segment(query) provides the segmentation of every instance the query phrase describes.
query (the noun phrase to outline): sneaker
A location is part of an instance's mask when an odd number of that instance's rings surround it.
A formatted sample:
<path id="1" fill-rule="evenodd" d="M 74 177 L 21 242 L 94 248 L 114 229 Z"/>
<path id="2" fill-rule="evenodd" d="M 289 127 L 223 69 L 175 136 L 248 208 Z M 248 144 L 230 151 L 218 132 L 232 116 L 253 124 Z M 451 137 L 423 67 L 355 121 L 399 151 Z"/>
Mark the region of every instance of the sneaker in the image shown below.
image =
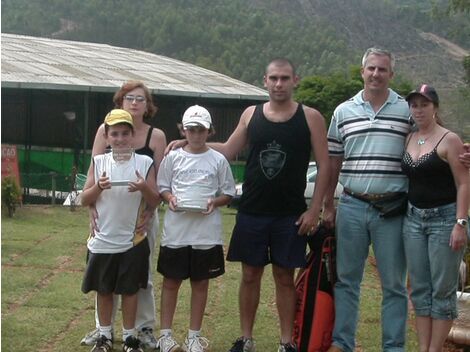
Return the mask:
<path id="1" fill-rule="evenodd" d="M 158 344 L 156 339 L 154 335 L 153 334 L 153 329 L 151 328 L 145 327 L 140 331 L 139 332 L 138 337 L 141 342 L 141 346 L 146 349 L 157 349 Z"/>
<path id="2" fill-rule="evenodd" d="M 287 344 L 280 343 L 278 350 L 278 352 L 297 352 L 298 350 L 296 344 L 290 343 L 285 343 Z"/>
<path id="3" fill-rule="evenodd" d="M 183 352 L 183 351 L 180 346 L 174 339 L 171 335 L 163 335 L 158 338 L 157 345 L 157 349 L 158 347 L 160 352 Z"/>
<path id="4" fill-rule="evenodd" d="M 201 336 L 195 336 L 197 337 L 189 338 L 187 336 L 183 345 L 183 351 L 190 352 L 204 352 L 208 350 L 209 342 L 210 341 L 206 338 Z"/>
<path id="5" fill-rule="evenodd" d="M 255 352 L 255 343 L 253 339 L 249 338 L 239 337 L 233 344 L 229 352 Z"/>
<path id="6" fill-rule="evenodd" d="M 113 341 L 105 336 L 101 334 L 97 339 L 95 344 L 91 350 L 91 352 L 107 352 L 112 351 L 113 347 Z"/>
<path id="7" fill-rule="evenodd" d="M 87 333 L 82 339 L 80 343 L 83 346 L 94 346 L 100 337 L 100 332 L 98 328 L 95 328 L 95 329 Z M 113 333 L 112 331 L 112 335 L 114 335 Z"/>
<path id="8" fill-rule="evenodd" d="M 133 336 L 128 336 L 122 346 L 122 351 L 125 352 L 143 352 L 140 341 L 137 337 Z"/>
<path id="9" fill-rule="evenodd" d="M 95 345 L 100 336 L 100 332 L 98 328 L 95 328 L 95 329 L 87 333 L 82 339 L 80 343 L 82 345 L 92 346 Z"/>

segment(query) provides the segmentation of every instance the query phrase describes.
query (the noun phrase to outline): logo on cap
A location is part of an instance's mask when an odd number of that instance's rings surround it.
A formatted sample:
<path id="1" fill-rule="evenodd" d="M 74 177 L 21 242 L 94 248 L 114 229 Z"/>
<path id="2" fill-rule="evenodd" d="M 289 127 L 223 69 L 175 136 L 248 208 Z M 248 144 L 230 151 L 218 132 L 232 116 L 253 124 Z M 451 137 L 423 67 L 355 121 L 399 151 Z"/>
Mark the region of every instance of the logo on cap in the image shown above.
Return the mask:
<path id="1" fill-rule="evenodd" d="M 439 105 L 439 98 L 435 89 L 431 86 L 426 84 L 423 84 L 419 86 L 419 87 L 408 94 L 405 99 L 409 102 L 412 97 L 418 95 L 423 96 L 423 97 L 437 105 Z"/>
<path id="2" fill-rule="evenodd" d="M 207 109 L 199 105 L 195 105 L 188 108 L 183 115 L 182 123 L 184 128 L 192 127 L 197 126 L 201 126 L 207 129 L 210 129 L 212 123 L 211 116 Z"/>

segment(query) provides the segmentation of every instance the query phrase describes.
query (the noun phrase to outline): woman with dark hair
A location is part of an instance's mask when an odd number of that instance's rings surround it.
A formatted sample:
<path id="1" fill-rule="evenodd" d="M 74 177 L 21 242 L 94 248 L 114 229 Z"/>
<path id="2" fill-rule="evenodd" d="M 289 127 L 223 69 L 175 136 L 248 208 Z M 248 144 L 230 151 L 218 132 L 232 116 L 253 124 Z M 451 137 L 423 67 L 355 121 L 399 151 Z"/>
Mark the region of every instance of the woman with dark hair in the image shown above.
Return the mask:
<path id="1" fill-rule="evenodd" d="M 133 116 L 134 132 L 133 144 L 135 148 L 135 153 L 146 155 L 152 158 L 157 172 L 166 147 L 166 138 L 163 131 L 153 127 L 146 122 L 156 113 L 157 109 L 153 102 L 149 89 L 141 81 L 128 81 L 115 93 L 113 100 L 115 107 L 125 110 Z M 135 325 L 138 331 L 139 337 L 143 348 L 157 349 L 157 342 L 153 334 L 153 329 L 155 325 L 155 302 L 151 269 L 149 269 L 149 277 L 147 289 L 140 289 L 138 293 L 138 305 Z M 137 231 L 146 230 L 151 252 L 149 258 L 151 262 L 155 245 L 156 234 L 158 230 L 158 217 L 154 209 L 147 209 L 146 218 Z M 103 153 L 107 147 L 105 137 L 105 127 L 102 123 L 97 131 L 93 145 L 92 156 Z M 96 328 L 85 336 L 81 341 L 81 345 L 95 345 L 100 335 L 100 327 L 98 318 L 95 313 Z M 96 227 L 96 220 L 99 215 L 94 207 L 90 207 L 91 226 Z"/>
<path id="2" fill-rule="evenodd" d="M 459 160 L 459 155 L 464 152 L 463 143 L 456 134 L 444 128 L 438 114 L 439 100 L 436 90 L 428 85 L 422 85 L 406 96 L 417 131 L 408 134 L 402 162 L 403 172 L 409 177 L 408 208 L 403 227 L 403 233 L 406 256 L 411 287 L 411 298 L 416 316 L 416 325 L 420 351 L 441 351 L 452 325 L 453 321 L 457 316 L 456 294 L 458 283 L 458 270 L 467 241 L 470 181 L 468 170 Z"/>

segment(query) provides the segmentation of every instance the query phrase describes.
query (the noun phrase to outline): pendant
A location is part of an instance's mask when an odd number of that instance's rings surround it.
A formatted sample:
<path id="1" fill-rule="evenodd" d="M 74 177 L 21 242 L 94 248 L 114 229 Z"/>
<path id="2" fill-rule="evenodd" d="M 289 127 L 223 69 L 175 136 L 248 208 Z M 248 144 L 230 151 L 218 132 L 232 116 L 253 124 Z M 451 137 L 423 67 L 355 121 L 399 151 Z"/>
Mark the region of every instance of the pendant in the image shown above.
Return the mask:
<path id="1" fill-rule="evenodd" d="M 421 138 L 419 139 L 418 139 L 417 143 L 418 145 L 422 145 L 426 143 L 425 142 L 426 140 Z"/>

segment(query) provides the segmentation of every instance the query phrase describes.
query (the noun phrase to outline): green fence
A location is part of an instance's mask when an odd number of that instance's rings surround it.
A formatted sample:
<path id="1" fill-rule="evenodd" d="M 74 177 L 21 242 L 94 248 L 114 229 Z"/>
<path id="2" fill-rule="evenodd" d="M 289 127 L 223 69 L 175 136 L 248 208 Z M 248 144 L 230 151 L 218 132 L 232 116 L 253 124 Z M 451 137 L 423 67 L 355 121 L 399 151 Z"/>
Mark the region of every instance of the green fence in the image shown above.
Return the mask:
<path id="1" fill-rule="evenodd" d="M 245 163 L 243 162 L 233 162 L 232 164 L 231 162 L 231 167 L 233 175 L 234 178 L 236 183 L 240 183 L 244 181 L 245 169 Z"/>
<path id="2" fill-rule="evenodd" d="M 25 150 L 18 147 L 18 153 L 20 174 L 22 187 L 31 189 L 50 190 L 54 189 L 57 191 L 67 192 L 71 190 L 72 184 L 72 170 L 74 159 L 73 151 L 69 149 L 43 149 L 45 150 L 34 149 L 29 151 L 29 163 Z M 84 175 L 89 166 L 90 156 L 88 152 L 85 156 L 81 155 L 79 168 L 77 177 L 76 184 L 79 189 L 83 186 L 85 180 Z M 235 182 L 243 182 L 244 178 L 245 165 L 244 162 L 232 162 L 231 167 Z"/>
<path id="3" fill-rule="evenodd" d="M 54 189 L 58 191 L 67 192 L 71 190 L 72 186 L 72 169 L 74 161 L 74 156 L 72 151 L 64 149 L 32 150 L 27 152 L 23 149 L 18 148 L 18 157 L 21 181 L 22 187 L 45 190 L 50 190 Z M 90 157 L 87 153 L 84 158 L 81 154 L 81 161 L 85 158 L 85 165 L 79 165 L 78 173 L 84 173 L 88 168 Z M 79 177 L 77 186 L 80 186 L 84 177 Z M 26 155 L 29 153 L 29 161 Z"/>

